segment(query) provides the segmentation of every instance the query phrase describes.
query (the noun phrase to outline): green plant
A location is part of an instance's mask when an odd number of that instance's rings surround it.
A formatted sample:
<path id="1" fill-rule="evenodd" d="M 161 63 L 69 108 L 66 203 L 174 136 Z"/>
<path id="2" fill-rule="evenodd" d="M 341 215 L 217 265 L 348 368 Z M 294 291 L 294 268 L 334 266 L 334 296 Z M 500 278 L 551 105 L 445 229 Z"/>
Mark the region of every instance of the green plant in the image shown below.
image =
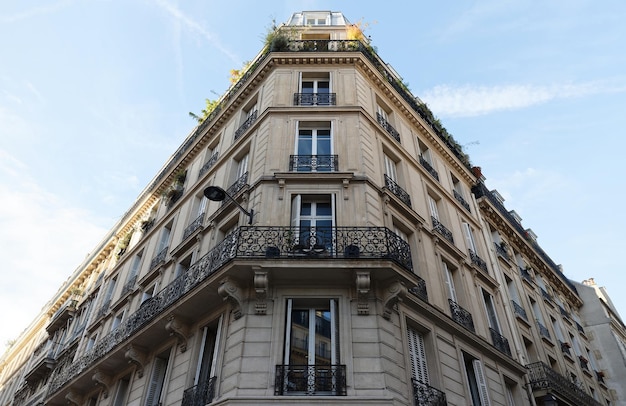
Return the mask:
<path id="1" fill-rule="evenodd" d="M 219 100 L 215 100 L 205 99 L 205 108 L 201 111 L 201 115 L 198 115 L 192 112 L 189 112 L 189 115 L 193 118 L 199 123 L 202 123 L 219 105 Z"/>

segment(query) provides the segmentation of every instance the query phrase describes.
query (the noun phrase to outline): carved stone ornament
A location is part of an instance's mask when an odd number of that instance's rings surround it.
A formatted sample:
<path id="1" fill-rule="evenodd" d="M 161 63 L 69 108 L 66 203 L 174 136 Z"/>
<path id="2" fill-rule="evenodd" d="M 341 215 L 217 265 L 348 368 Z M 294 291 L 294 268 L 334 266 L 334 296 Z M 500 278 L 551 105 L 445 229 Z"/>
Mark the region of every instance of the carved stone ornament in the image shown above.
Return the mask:
<path id="1" fill-rule="evenodd" d="M 71 390 L 65 395 L 65 399 L 71 404 L 77 406 L 81 406 L 84 402 L 84 396 L 73 390 Z"/>
<path id="2" fill-rule="evenodd" d="M 232 307 L 232 311 L 234 319 L 239 319 L 242 315 L 243 303 L 243 299 L 241 290 L 237 283 L 232 280 L 228 278 L 221 282 L 221 284 L 218 288 L 218 294 L 223 297 L 224 300 L 228 300 Z"/>
<path id="3" fill-rule="evenodd" d="M 125 353 L 125 357 L 129 363 L 134 364 L 136 367 L 137 377 L 139 378 L 143 377 L 144 365 L 145 367 L 147 357 L 146 353 L 143 349 L 138 347 L 131 344 L 128 347 Z"/>
<path id="4" fill-rule="evenodd" d="M 255 310 L 256 314 L 261 315 L 267 315 L 267 305 L 266 301 L 269 282 L 268 277 L 267 271 L 255 271 L 254 278 L 254 285 L 256 293 L 256 300 Z"/>
<path id="5" fill-rule="evenodd" d="M 109 389 L 110 388 L 112 379 L 109 375 L 98 369 L 97 369 L 92 377 L 92 379 L 96 384 L 102 388 L 103 397 L 106 398 L 108 397 Z"/>
<path id="6" fill-rule="evenodd" d="M 370 311 L 369 304 L 369 295 L 371 284 L 370 276 L 370 272 L 364 271 L 356 272 L 356 279 L 357 301 L 357 310 L 359 315 L 369 315 Z"/>
<path id="7" fill-rule="evenodd" d="M 405 298 L 407 293 L 407 289 L 403 282 L 395 281 L 390 283 L 387 287 L 384 292 L 383 307 L 383 316 L 386 320 L 390 320 L 395 305 L 400 302 Z"/>
<path id="8" fill-rule="evenodd" d="M 183 354 L 187 349 L 187 341 L 189 334 L 189 325 L 173 314 L 172 314 L 167 317 L 168 322 L 166 324 L 165 329 L 171 336 L 175 336 L 181 351 Z"/>

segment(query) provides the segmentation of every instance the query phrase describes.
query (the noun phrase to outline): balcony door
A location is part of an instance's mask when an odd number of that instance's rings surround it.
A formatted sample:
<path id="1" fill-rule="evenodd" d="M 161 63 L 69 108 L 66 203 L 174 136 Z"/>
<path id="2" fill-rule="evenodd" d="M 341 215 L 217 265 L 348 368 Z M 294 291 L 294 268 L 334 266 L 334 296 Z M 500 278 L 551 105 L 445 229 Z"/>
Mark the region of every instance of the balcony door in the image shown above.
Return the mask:
<path id="1" fill-rule="evenodd" d="M 292 206 L 292 217 L 291 224 L 295 229 L 295 243 L 305 250 L 313 250 L 320 254 L 322 251 L 331 252 L 333 248 L 333 230 L 335 214 L 334 211 L 334 195 L 297 195 L 293 197 Z"/>
<path id="2" fill-rule="evenodd" d="M 332 135 L 330 122 L 322 123 L 300 123 L 298 130 L 295 155 L 297 156 L 296 170 L 300 172 L 326 172 L 335 170 L 332 154 L 333 154 Z"/>
<path id="3" fill-rule="evenodd" d="M 331 105 L 330 96 L 330 92 L 331 88 L 329 74 L 317 73 L 312 74 L 306 73 L 301 74 L 300 88 L 301 98 L 300 105 Z"/>

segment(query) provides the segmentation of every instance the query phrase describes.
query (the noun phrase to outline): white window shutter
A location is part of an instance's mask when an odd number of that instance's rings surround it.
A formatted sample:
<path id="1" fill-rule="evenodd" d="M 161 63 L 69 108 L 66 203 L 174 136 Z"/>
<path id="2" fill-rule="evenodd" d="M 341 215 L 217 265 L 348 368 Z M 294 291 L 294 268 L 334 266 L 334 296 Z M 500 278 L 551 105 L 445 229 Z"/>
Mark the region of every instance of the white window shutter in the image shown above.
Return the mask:
<path id="1" fill-rule="evenodd" d="M 451 299 L 455 302 L 457 302 L 456 294 L 455 289 L 452 273 L 445 262 L 441 262 L 444 270 L 444 274 L 446 285 L 448 289 L 449 299 Z"/>
<path id="2" fill-rule="evenodd" d="M 482 406 L 490 406 L 490 403 L 486 379 L 482 365 L 481 360 L 473 360 L 472 363 L 476 378 L 480 398 Z"/>
<path id="3" fill-rule="evenodd" d="M 430 209 L 431 215 L 433 217 L 437 220 L 439 220 L 439 216 L 436 202 L 429 194 L 428 196 L 428 201 Z"/>
<path id="4" fill-rule="evenodd" d="M 425 384 L 429 384 L 429 380 L 423 336 L 415 330 L 411 328 L 407 329 L 408 336 L 409 352 L 411 364 L 411 372 L 413 378 Z"/>
<path id="5" fill-rule="evenodd" d="M 467 243 L 467 247 L 473 251 L 475 253 L 477 252 L 472 232 L 471 227 L 468 223 L 462 222 L 464 223 L 462 223 L 466 240 Z"/>
<path id="6" fill-rule="evenodd" d="M 167 360 L 160 358 L 154 358 L 154 367 L 151 378 L 146 399 L 145 406 L 153 406 L 158 404 L 160 399 L 160 395 L 163 387 L 163 383 L 166 371 L 167 364 Z"/>

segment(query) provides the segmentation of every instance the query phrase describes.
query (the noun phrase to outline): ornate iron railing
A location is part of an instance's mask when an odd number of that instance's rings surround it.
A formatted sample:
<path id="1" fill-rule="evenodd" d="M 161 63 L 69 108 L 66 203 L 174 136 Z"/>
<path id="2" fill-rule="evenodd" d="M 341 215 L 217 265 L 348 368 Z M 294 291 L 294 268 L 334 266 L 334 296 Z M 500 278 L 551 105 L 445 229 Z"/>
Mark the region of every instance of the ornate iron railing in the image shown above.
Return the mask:
<path id="1" fill-rule="evenodd" d="M 289 171 L 306 172 L 335 172 L 338 168 L 338 155 L 290 155 Z"/>
<path id="2" fill-rule="evenodd" d="M 524 280 L 528 281 L 527 282 L 532 284 L 533 280 L 531 275 L 529 271 L 525 268 L 519 267 L 520 273 L 520 274 Z"/>
<path id="3" fill-rule="evenodd" d="M 471 262 L 477 266 L 486 273 L 488 274 L 488 268 L 486 262 L 472 250 L 468 249 L 471 260 Z"/>
<path id="4" fill-rule="evenodd" d="M 96 314 L 96 320 L 102 317 L 109 311 L 111 304 L 111 299 L 107 299 L 101 306 Z"/>
<path id="5" fill-rule="evenodd" d="M 121 296 L 123 296 L 125 295 L 133 289 L 136 283 L 138 277 L 139 276 L 135 275 L 128 279 L 122 290 Z"/>
<path id="6" fill-rule="evenodd" d="M 237 193 L 241 191 L 247 184 L 248 176 L 248 172 L 246 172 L 240 176 L 226 191 L 229 195 L 234 197 Z M 226 199 L 221 202 L 222 206 L 226 205 L 230 203 L 231 203 L 230 199 Z"/>
<path id="7" fill-rule="evenodd" d="M 152 270 L 154 269 L 165 261 L 169 247 L 165 247 L 151 260 L 150 267 L 149 269 Z"/>
<path id="8" fill-rule="evenodd" d="M 581 355 L 579 355 L 579 362 L 582 369 L 586 371 L 589 371 L 589 363 L 588 359 Z"/>
<path id="9" fill-rule="evenodd" d="M 217 162 L 218 156 L 218 152 L 215 152 L 209 159 L 201 168 L 199 172 L 199 178 L 203 176 L 206 172 L 208 172 L 211 167 Z"/>
<path id="10" fill-rule="evenodd" d="M 494 244 L 496 251 L 497 255 L 498 255 L 507 260 L 510 260 L 510 258 L 508 253 L 503 245 L 494 242 Z"/>
<path id="11" fill-rule="evenodd" d="M 559 343 L 562 353 L 566 355 L 571 356 L 570 345 L 569 343 L 565 342 L 559 340 Z"/>
<path id="12" fill-rule="evenodd" d="M 512 356 L 509 343 L 507 338 L 494 329 L 490 327 L 489 330 L 490 330 L 493 346 L 501 352 L 511 357 Z"/>
<path id="13" fill-rule="evenodd" d="M 547 339 L 551 339 L 551 337 L 549 331 L 546 326 L 544 326 L 537 318 L 536 322 L 539 332 L 541 336 L 547 338 Z"/>
<path id="14" fill-rule="evenodd" d="M 258 110 L 255 110 L 249 115 L 239 128 L 235 131 L 234 136 L 234 140 L 236 140 L 248 130 L 256 120 L 257 118 Z"/>
<path id="15" fill-rule="evenodd" d="M 526 366 L 531 387 L 533 391 L 543 391 L 548 390 L 559 397 L 567 400 L 572 404 L 579 405 L 600 406 L 601 404 L 588 394 L 575 383 L 564 377 L 542 362 L 536 362 Z"/>
<path id="16" fill-rule="evenodd" d="M 383 115 L 377 112 L 376 114 L 377 120 L 381 125 L 394 139 L 400 143 L 401 142 L 399 133 L 386 119 Z"/>
<path id="17" fill-rule="evenodd" d="M 395 195 L 404 203 L 409 207 L 411 207 L 411 202 L 410 195 L 393 180 L 389 176 L 385 174 L 384 177 L 385 183 L 385 187 L 391 191 Z"/>
<path id="18" fill-rule="evenodd" d="M 455 190 L 453 190 L 453 194 L 456 200 L 469 212 L 471 212 L 471 209 L 469 204 L 460 193 Z M 438 175 L 437 178 L 438 180 Z"/>
<path id="19" fill-rule="evenodd" d="M 419 161 L 422 166 L 426 169 L 426 171 L 438 181 L 439 181 L 439 178 L 438 173 L 426 159 L 420 153 L 419 157 Z"/>
<path id="20" fill-rule="evenodd" d="M 336 93 L 294 93 L 294 105 L 305 106 L 332 106 L 336 105 Z"/>
<path id="21" fill-rule="evenodd" d="M 290 394 L 347 396 L 346 373 L 346 365 L 277 365 L 275 377 L 275 390 L 274 394 L 278 396 Z"/>
<path id="22" fill-rule="evenodd" d="M 450 307 L 452 319 L 458 324 L 462 326 L 471 332 L 475 332 L 475 329 L 471 313 L 462 307 L 457 303 L 451 299 L 448 299 Z"/>
<path id="23" fill-rule="evenodd" d="M 578 333 L 585 334 L 584 328 L 583 327 L 579 322 L 575 321 L 576 327 L 577 325 L 577 330 L 580 332 Z"/>
<path id="24" fill-rule="evenodd" d="M 514 310 L 515 315 L 519 316 L 520 317 L 526 321 L 528 321 L 528 319 L 526 311 L 521 305 L 516 302 L 512 300 L 511 302 Z"/>
<path id="25" fill-rule="evenodd" d="M 540 287 L 541 294 L 544 300 L 551 302 L 552 300 L 552 296 L 542 287 Z"/>
<path id="26" fill-rule="evenodd" d="M 445 393 L 420 381 L 413 378 L 412 381 L 413 390 L 414 406 L 446 406 L 447 404 L 446 397 Z"/>
<path id="27" fill-rule="evenodd" d="M 203 383 L 199 384 L 187 389 L 183 393 L 183 398 L 180 406 L 204 406 L 212 402 L 214 396 L 216 377 L 211 377 L 209 380 Z"/>
<path id="28" fill-rule="evenodd" d="M 416 285 L 408 289 L 408 292 L 426 302 L 428 302 L 428 296 L 427 291 L 426 284 L 425 280 L 420 277 L 416 275 L 418 281 Z"/>
<path id="29" fill-rule="evenodd" d="M 199 216 L 186 227 L 183 233 L 183 238 L 181 239 L 185 240 L 186 239 L 202 226 L 204 218 L 205 213 L 203 211 Z"/>
<path id="30" fill-rule="evenodd" d="M 454 240 L 453 237 L 452 232 L 445 227 L 439 220 L 432 216 L 431 215 L 431 219 L 433 224 L 433 229 L 441 235 L 452 244 L 454 244 Z"/>

